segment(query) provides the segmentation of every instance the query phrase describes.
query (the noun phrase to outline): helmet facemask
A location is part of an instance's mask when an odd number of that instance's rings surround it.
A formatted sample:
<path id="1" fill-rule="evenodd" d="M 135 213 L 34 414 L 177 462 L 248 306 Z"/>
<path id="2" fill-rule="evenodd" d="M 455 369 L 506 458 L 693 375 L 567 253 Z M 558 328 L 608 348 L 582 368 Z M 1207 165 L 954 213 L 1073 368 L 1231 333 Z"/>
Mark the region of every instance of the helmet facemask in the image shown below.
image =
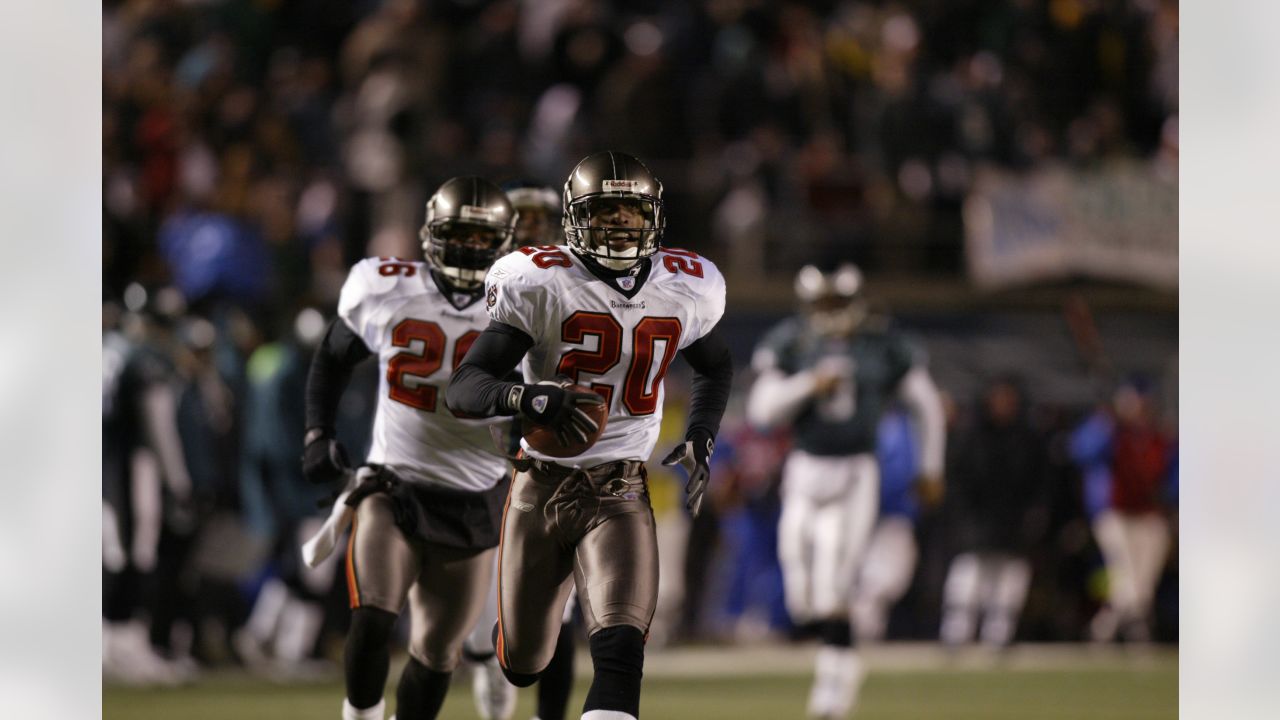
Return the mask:
<path id="1" fill-rule="evenodd" d="M 430 220 L 421 230 L 420 235 L 426 260 L 449 284 L 460 291 L 471 292 L 478 290 L 483 286 L 487 272 L 494 262 L 511 250 L 512 232 L 511 227 L 494 222 L 456 220 L 451 218 Z M 463 211 L 467 210 L 469 206 L 463 206 Z"/>
<path id="2" fill-rule="evenodd" d="M 623 192 L 601 192 L 577 198 L 568 203 L 564 223 L 568 243 L 578 253 L 592 258 L 604 267 L 614 270 L 625 270 L 657 252 L 665 221 L 662 211 L 662 200 L 646 194 Z"/>

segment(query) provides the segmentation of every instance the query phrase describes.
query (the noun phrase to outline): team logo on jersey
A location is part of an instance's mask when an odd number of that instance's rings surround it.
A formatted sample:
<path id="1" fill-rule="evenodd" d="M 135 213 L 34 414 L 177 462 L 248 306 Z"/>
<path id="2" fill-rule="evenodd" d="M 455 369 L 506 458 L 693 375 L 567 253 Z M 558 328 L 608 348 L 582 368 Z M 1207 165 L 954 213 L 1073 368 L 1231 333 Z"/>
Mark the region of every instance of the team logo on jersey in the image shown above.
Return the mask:
<path id="1" fill-rule="evenodd" d="M 542 395 L 534 398 L 531 402 L 531 406 L 534 411 L 538 413 L 544 413 L 548 404 L 548 396 Z"/>
<path id="2" fill-rule="evenodd" d="M 489 222 L 494 221 L 495 212 L 489 208 L 477 206 L 465 205 L 460 206 L 460 216 L 462 220 L 469 220 Z"/>
<path id="3" fill-rule="evenodd" d="M 617 279 L 618 286 L 625 291 L 630 291 L 635 287 L 636 281 L 635 277 L 631 276 L 624 276 Z"/>
<path id="4" fill-rule="evenodd" d="M 633 192 L 641 183 L 635 180 L 605 179 L 602 184 L 602 191 Z"/>
<path id="5" fill-rule="evenodd" d="M 496 284 L 491 284 L 487 292 L 486 301 L 487 309 L 492 310 L 497 303 L 498 287 Z"/>

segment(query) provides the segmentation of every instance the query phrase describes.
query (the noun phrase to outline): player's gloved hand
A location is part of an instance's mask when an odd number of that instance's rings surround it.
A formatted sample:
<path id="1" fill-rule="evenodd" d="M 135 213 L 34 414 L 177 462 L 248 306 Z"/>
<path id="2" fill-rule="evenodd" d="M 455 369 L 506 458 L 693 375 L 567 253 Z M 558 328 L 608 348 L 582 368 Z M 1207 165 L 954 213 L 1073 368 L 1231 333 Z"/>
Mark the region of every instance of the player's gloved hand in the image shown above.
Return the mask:
<path id="1" fill-rule="evenodd" d="M 927 509 L 935 509 L 940 506 L 945 494 L 945 488 L 941 478 L 935 475 L 923 474 L 914 479 L 914 492 L 919 502 Z"/>
<path id="2" fill-rule="evenodd" d="M 554 382 L 543 382 L 536 384 L 514 384 L 505 395 L 502 401 L 508 412 L 514 412 L 536 424 L 550 427 L 563 445 L 571 441 L 586 442 L 599 428 L 599 424 L 584 411 L 585 407 L 603 404 L 604 400 L 599 394 L 592 392 L 578 392 L 565 389 L 573 383 L 564 377 Z"/>
<path id="3" fill-rule="evenodd" d="M 305 434 L 302 461 L 304 476 L 311 482 L 317 484 L 329 484 L 341 480 L 345 472 L 351 468 L 344 446 L 333 437 L 331 429 L 325 428 L 312 428 Z"/>
<path id="4" fill-rule="evenodd" d="M 662 461 L 662 465 L 667 466 L 681 465 L 686 471 L 689 478 L 686 488 L 687 494 L 686 505 L 693 517 L 697 517 L 700 511 L 705 491 L 710 477 L 709 460 L 714 450 L 714 440 L 707 432 L 695 430 L 687 438 L 685 442 L 675 447 Z"/>

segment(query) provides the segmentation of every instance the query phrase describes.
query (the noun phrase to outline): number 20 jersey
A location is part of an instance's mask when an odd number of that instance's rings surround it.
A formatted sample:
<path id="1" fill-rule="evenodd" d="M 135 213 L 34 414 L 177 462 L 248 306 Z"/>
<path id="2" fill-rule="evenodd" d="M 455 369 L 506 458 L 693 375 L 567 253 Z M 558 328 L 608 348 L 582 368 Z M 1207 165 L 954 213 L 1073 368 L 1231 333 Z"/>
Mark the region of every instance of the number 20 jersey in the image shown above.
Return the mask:
<path id="1" fill-rule="evenodd" d="M 459 311 L 432 279 L 425 263 L 387 258 L 368 258 L 353 266 L 341 292 L 338 315 L 378 358 L 380 373 L 379 396 L 367 462 L 389 466 L 404 481 L 468 491 L 489 490 L 508 470 L 507 463 L 492 440 L 488 426 L 496 422 L 457 418 L 445 405 L 444 391 L 455 368 L 488 322 L 483 301 L 477 300 Z"/>
<path id="2" fill-rule="evenodd" d="M 486 283 L 486 302 L 491 318 L 527 333 L 535 342 L 522 363 L 526 382 L 538 382 L 564 375 L 604 396 L 610 409 L 606 428 L 597 443 L 579 456 L 557 460 L 535 452 L 524 442 L 524 451 L 534 457 L 584 468 L 607 462 L 626 459 L 648 460 L 659 434 L 664 396 L 663 379 L 677 352 L 709 333 L 719 321 L 725 308 L 725 281 L 713 263 L 691 252 L 664 248 L 652 257 L 645 277 L 625 277 L 609 281 L 597 277 L 565 246 L 524 247 L 500 259 L 489 271 Z"/>

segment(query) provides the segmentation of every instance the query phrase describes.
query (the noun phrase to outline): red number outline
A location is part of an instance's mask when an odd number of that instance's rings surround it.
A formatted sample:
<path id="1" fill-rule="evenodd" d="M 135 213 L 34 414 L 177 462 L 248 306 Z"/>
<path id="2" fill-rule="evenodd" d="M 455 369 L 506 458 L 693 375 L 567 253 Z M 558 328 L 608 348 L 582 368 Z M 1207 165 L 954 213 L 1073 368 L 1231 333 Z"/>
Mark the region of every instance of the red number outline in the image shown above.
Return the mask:
<path id="1" fill-rule="evenodd" d="M 645 316 L 633 329 L 632 359 L 628 370 L 624 387 L 623 403 L 632 416 L 650 415 L 656 413 L 660 388 L 666 373 L 678 350 L 678 344 L 682 331 L 682 324 L 678 318 Z M 653 379 L 651 392 L 646 392 L 648 385 L 648 376 L 653 364 L 653 357 L 657 340 L 666 340 L 663 356 Z"/>
<path id="2" fill-rule="evenodd" d="M 530 257 L 535 265 L 540 268 L 558 267 L 571 267 L 572 263 L 568 256 L 555 245 L 541 245 L 539 246 L 525 246 L 518 248 L 518 251 Z"/>
<path id="3" fill-rule="evenodd" d="M 562 323 L 561 338 L 565 343 L 580 344 L 585 343 L 587 336 L 597 337 L 597 349 L 593 351 L 578 349 L 570 350 L 563 355 L 557 365 L 557 374 L 567 375 L 576 383 L 580 382 L 581 373 L 604 375 L 617 365 L 621 357 L 621 343 L 623 328 L 613 316 L 605 313 L 577 311 Z M 607 406 L 611 406 L 615 388 L 612 384 L 592 383 L 589 387 L 604 398 Z"/>
<path id="4" fill-rule="evenodd" d="M 662 260 L 663 266 L 671 273 L 683 272 L 692 276 L 700 278 L 704 277 L 703 267 L 701 263 L 697 261 L 700 256 L 693 252 L 676 248 L 662 248 L 665 254 Z"/>
<path id="5" fill-rule="evenodd" d="M 435 322 L 406 318 L 396 325 L 392 332 L 392 343 L 393 347 L 411 348 L 414 341 L 422 341 L 423 349 L 419 355 L 410 351 L 396 354 L 387 363 L 386 377 L 389 388 L 389 397 L 393 400 L 417 409 L 429 412 L 435 412 L 438 390 L 435 385 L 427 384 L 425 379 L 439 370 L 443 363 L 443 356 L 447 338 L 442 328 Z M 409 374 L 420 379 L 411 387 L 405 379 Z"/>

